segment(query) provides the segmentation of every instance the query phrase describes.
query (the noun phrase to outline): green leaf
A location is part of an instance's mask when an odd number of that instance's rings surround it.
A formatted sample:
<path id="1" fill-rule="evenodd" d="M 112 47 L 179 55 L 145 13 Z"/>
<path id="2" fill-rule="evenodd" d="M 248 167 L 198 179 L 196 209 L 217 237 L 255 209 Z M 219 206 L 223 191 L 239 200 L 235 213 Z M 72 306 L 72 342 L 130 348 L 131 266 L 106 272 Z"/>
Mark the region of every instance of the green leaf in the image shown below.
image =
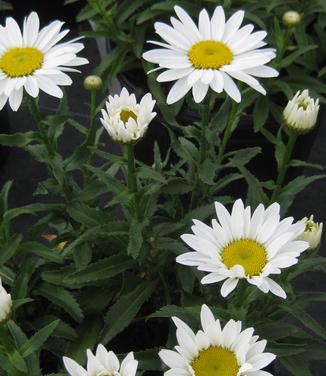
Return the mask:
<path id="1" fill-rule="evenodd" d="M 159 351 L 159 348 L 155 347 L 157 348 L 153 348 L 135 352 L 134 357 L 138 360 L 139 364 L 138 368 L 141 370 L 146 371 L 161 371 L 162 369 L 161 362 L 157 355 Z"/>
<path id="2" fill-rule="evenodd" d="M 9 192 L 11 188 L 13 181 L 11 180 L 9 181 L 7 181 L 2 188 L 0 194 L 0 218 L 2 218 L 4 214 L 8 209 L 8 198 Z"/>
<path id="3" fill-rule="evenodd" d="M 165 194 L 178 195 L 184 194 L 189 192 L 192 191 L 193 187 L 183 179 L 181 178 L 171 178 L 166 185 L 161 188 L 161 192 Z"/>
<path id="4" fill-rule="evenodd" d="M 57 326 L 60 320 L 56 320 L 48 325 L 41 329 L 35 334 L 26 342 L 24 344 L 20 349 L 21 354 L 24 358 L 38 350 L 46 341 L 51 335 Z"/>
<path id="5" fill-rule="evenodd" d="M 64 283 L 69 283 L 70 285 L 81 286 L 86 285 L 90 283 L 95 281 L 106 280 L 119 274 L 134 266 L 134 261 L 128 257 L 122 254 L 118 254 L 95 262 L 89 265 L 84 269 L 80 271 L 73 273 L 64 278 Z"/>
<path id="6" fill-rule="evenodd" d="M 253 113 L 254 130 L 257 132 L 263 127 L 268 118 L 269 112 L 269 103 L 268 99 L 264 96 L 260 96 L 258 100 L 255 103 Z"/>
<path id="7" fill-rule="evenodd" d="M 113 219 L 103 211 L 96 208 L 93 208 L 85 204 L 76 203 L 72 205 L 67 207 L 67 212 L 75 221 L 84 225 L 87 227 L 94 227 L 100 224 L 106 224 L 104 223 L 109 222 Z"/>
<path id="8" fill-rule="evenodd" d="M 311 168 L 320 170 L 324 170 L 326 168 L 322 165 L 320 164 L 305 162 L 307 161 L 297 160 L 293 159 L 289 164 L 290 167 L 298 167 Z"/>
<path id="9" fill-rule="evenodd" d="M 150 297 L 155 290 L 156 282 L 150 282 L 144 281 L 138 285 L 135 289 L 128 293 L 121 296 L 116 302 L 109 310 L 105 317 L 105 325 L 103 330 L 101 334 L 101 341 L 105 344 L 112 340 L 112 339 L 130 324 L 130 323 L 135 317 L 142 306 Z"/>
<path id="10" fill-rule="evenodd" d="M 60 253 L 60 251 L 57 247 L 51 248 L 46 246 L 36 241 L 28 241 L 30 242 L 26 242 L 22 243 L 19 247 L 19 250 L 22 251 L 26 253 L 30 253 L 38 256 L 48 261 L 59 263 L 63 263 L 63 258 Z"/>
<path id="11" fill-rule="evenodd" d="M 318 46 L 316 45 L 308 45 L 310 46 L 305 46 L 300 48 L 294 52 L 290 54 L 279 63 L 277 68 L 279 68 L 280 69 L 288 66 L 294 62 L 302 55 L 314 49 L 318 48 Z"/>
<path id="12" fill-rule="evenodd" d="M 60 286 L 53 285 L 43 282 L 34 292 L 34 294 L 42 296 L 47 299 L 54 304 L 61 308 L 71 316 L 75 321 L 80 322 L 83 318 L 83 313 L 77 301 L 72 293 Z"/>
<path id="13" fill-rule="evenodd" d="M 29 131 L 31 132 L 20 133 L 10 134 L 11 135 L 5 134 L 0 134 L 0 144 L 5 146 L 16 147 L 24 147 L 28 145 L 33 142 L 39 141 L 39 139 L 38 132 Z"/>
<path id="14" fill-rule="evenodd" d="M 292 303 L 291 305 L 283 305 L 281 308 L 292 315 L 294 317 L 299 321 L 307 328 L 311 330 L 314 333 L 321 338 L 325 340 L 326 336 L 324 328 L 320 326 L 318 322 L 314 319 L 307 313 L 297 304 Z"/>
<path id="15" fill-rule="evenodd" d="M 0 255 L 0 265 L 4 264 L 14 256 L 17 250 L 22 239 L 22 235 L 14 235 L 2 248 L 1 246 Z"/>
<path id="16" fill-rule="evenodd" d="M 316 256 L 314 257 L 301 258 L 298 264 L 296 264 L 294 268 L 290 272 L 288 276 L 287 275 L 287 280 L 290 281 L 294 278 L 303 273 L 308 271 L 319 270 L 324 271 L 322 272 L 326 273 L 326 259 L 325 257 L 321 257 Z"/>
<path id="17" fill-rule="evenodd" d="M 249 148 L 244 148 L 230 153 L 228 154 L 233 156 L 231 157 L 229 162 L 231 166 L 232 164 L 233 163 L 239 164 L 241 165 L 245 165 L 249 163 L 249 161 L 262 152 L 261 147 L 247 147 Z"/>
<path id="18" fill-rule="evenodd" d="M 287 357 L 299 354 L 301 354 L 305 353 L 306 349 L 306 345 L 301 343 L 282 343 L 268 342 L 268 350 L 277 355 L 277 357 Z"/>
<path id="19" fill-rule="evenodd" d="M 136 259 L 139 255 L 143 242 L 143 236 L 142 234 L 144 226 L 144 223 L 140 222 L 135 218 L 133 218 L 130 223 L 129 236 L 129 241 L 127 250 L 127 254 Z"/>
<path id="20" fill-rule="evenodd" d="M 290 357 L 282 357 L 281 356 L 280 361 L 290 373 L 291 375 L 296 376 L 313 376 L 309 368 L 309 365 L 308 361 L 300 356 L 292 356 Z"/>

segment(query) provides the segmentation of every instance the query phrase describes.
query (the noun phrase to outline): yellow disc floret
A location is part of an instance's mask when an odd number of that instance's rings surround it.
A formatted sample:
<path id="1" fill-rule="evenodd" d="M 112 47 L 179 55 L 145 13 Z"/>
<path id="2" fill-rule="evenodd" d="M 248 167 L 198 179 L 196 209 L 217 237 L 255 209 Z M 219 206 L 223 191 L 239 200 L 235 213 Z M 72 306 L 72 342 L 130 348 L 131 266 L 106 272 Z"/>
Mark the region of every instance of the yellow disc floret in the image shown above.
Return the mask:
<path id="1" fill-rule="evenodd" d="M 120 118 L 123 123 L 127 123 L 130 117 L 131 118 L 137 121 L 137 116 L 134 112 L 127 109 L 123 109 L 120 113 Z"/>
<path id="2" fill-rule="evenodd" d="M 30 47 L 21 47 L 17 48 L 10 48 L 4 53 L 0 59 L 0 68 L 7 76 L 12 77 L 21 77 L 31 75 L 35 70 L 39 69 L 42 65 L 44 56 L 42 52 L 36 48 Z"/>
<path id="3" fill-rule="evenodd" d="M 260 274 L 265 266 L 267 262 L 267 253 L 264 247 L 255 241 L 248 239 L 243 239 L 232 242 L 228 245 L 222 250 L 221 255 L 222 262 L 230 269 L 235 265 L 241 265 L 244 269 L 246 276 L 255 276 Z"/>
<path id="4" fill-rule="evenodd" d="M 193 45 L 189 51 L 188 56 L 193 66 L 198 69 L 217 69 L 224 65 L 230 64 L 233 59 L 233 54 L 229 47 L 224 43 L 212 40 L 204 40 Z"/>
<path id="5" fill-rule="evenodd" d="M 220 346 L 213 346 L 201 351 L 200 350 L 198 357 L 194 359 L 191 365 L 193 369 L 196 376 L 237 376 L 239 370 L 239 366 L 236 358 L 234 353 L 227 349 Z"/>

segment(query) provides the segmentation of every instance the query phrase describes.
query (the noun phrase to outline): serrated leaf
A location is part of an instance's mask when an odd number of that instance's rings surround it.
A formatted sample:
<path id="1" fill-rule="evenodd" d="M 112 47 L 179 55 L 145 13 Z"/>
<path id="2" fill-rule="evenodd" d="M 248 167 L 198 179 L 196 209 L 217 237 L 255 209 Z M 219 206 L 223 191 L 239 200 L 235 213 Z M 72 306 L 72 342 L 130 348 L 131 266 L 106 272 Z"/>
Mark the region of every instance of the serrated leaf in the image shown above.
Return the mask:
<path id="1" fill-rule="evenodd" d="M 0 250 L 0 265 L 2 265 L 12 258 L 15 254 L 23 237 L 21 236 L 23 235 L 14 235 Z"/>
<path id="2" fill-rule="evenodd" d="M 26 342 L 24 344 L 20 349 L 21 354 L 24 358 L 28 356 L 38 350 L 46 341 L 51 335 L 57 326 L 60 320 L 56 320 L 48 325 L 41 329 L 35 334 Z"/>
<path id="3" fill-rule="evenodd" d="M 42 296 L 47 299 L 54 304 L 58 306 L 68 313 L 73 319 L 79 322 L 83 319 L 83 313 L 77 301 L 72 293 L 60 286 L 53 285 L 46 283 L 42 283 L 34 292 L 34 294 Z"/>
<path id="4" fill-rule="evenodd" d="M 269 102 L 267 98 L 263 96 L 260 96 L 258 100 L 255 103 L 253 113 L 254 131 L 255 129 L 255 132 L 259 132 L 266 122 L 268 118 L 269 112 Z"/>
<path id="5" fill-rule="evenodd" d="M 134 266 L 134 261 L 125 255 L 120 254 L 105 258 L 88 265 L 85 269 L 71 274 L 65 277 L 63 282 L 71 285 L 82 286 L 95 281 L 106 280 L 119 274 Z"/>
<path id="6" fill-rule="evenodd" d="M 144 302 L 147 301 L 154 291 L 155 290 L 156 282 L 148 282 L 146 281 L 139 284 L 135 289 L 130 292 L 126 294 L 121 296 L 116 302 L 109 310 L 105 317 L 105 326 L 101 334 L 101 339 L 104 344 L 108 343 L 110 341 L 118 334 L 127 327 L 137 314 Z"/>

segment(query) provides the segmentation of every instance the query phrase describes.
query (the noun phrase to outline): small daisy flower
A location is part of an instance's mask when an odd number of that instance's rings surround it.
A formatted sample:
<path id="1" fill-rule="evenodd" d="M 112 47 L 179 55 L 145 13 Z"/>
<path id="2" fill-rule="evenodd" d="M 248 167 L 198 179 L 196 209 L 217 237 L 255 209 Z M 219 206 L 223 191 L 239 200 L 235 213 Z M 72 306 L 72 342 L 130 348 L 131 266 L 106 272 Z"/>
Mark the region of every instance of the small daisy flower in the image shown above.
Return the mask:
<path id="1" fill-rule="evenodd" d="M 63 361 L 66 369 L 70 376 L 135 376 L 137 369 L 138 365 L 138 361 L 134 359 L 133 353 L 131 352 L 127 355 L 121 363 L 121 365 L 116 355 L 111 351 L 108 352 L 103 345 L 99 344 L 96 351 L 95 355 L 89 350 L 87 350 L 87 371 L 75 361 L 67 357 L 63 357 Z"/>
<path id="2" fill-rule="evenodd" d="M 315 100 L 309 96 L 309 91 L 306 89 L 301 92 L 299 90 L 295 95 L 292 100 L 289 101 L 283 112 L 283 117 L 285 124 L 289 129 L 294 131 L 298 133 L 306 133 L 312 130 L 316 123 L 318 115 L 319 109 L 319 99 Z"/>
<path id="3" fill-rule="evenodd" d="M 265 367 L 275 359 L 275 354 L 264 352 L 267 342 L 266 340 L 259 340 L 257 335 L 253 336 L 254 328 L 248 328 L 243 331 L 241 321 L 230 320 L 222 329 L 219 319 L 215 320 L 212 311 L 204 304 L 201 309 L 201 321 L 202 329 L 195 334 L 189 326 L 181 320 L 176 317 L 172 318 L 177 328 L 176 335 L 178 343 L 175 347 L 176 351 L 170 350 L 160 350 L 159 355 L 163 362 L 170 368 L 164 375 L 169 376 L 243 376 L 273 376 L 268 372 L 260 370 Z"/>
<path id="4" fill-rule="evenodd" d="M 305 217 L 300 221 L 305 224 L 305 229 L 304 233 L 300 235 L 299 239 L 302 240 L 307 241 L 309 244 L 309 250 L 312 251 L 316 250 L 319 246 L 320 245 L 323 228 L 323 223 L 318 223 L 314 221 L 314 217 L 312 214 L 309 218 Z"/>
<path id="5" fill-rule="evenodd" d="M 19 108 L 23 97 L 23 88 L 31 96 L 35 98 L 39 95 L 39 91 L 41 90 L 55 97 L 61 98 L 63 93 L 59 86 L 69 86 L 72 82 L 71 78 L 64 72 L 79 72 L 73 67 L 89 63 L 87 59 L 78 57 L 75 55 L 85 47 L 82 43 L 76 43 L 77 39 L 62 43 L 58 43 L 65 37 L 69 30 L 60 31 L 64 23 L 59 21 L 54 21 L 40 30 L 40 22 L 37 13 L 33 12 L 24 20 L 23 33 L 20 29 L 16 21 L 11 17 L 7 18 L 5 26 L 0 26 L 0 108 L 1 110 L 8 100 L 11 108 L 14 112 Z"/>
<path id="6" fill-rule="evenodd" d="M 2 286 L 2 282 L 0 277 L 0 323 L 2 323 L 7 320 L 11 312 L 12 306 L 12 302 L 11 295 L 7 293 L 6 289 Z"/>
<path id="7" fill-rule="evenodd" d="M 168 104 L 175 103 L 187 94 L 191 88 L 195 102 L 200 103 L 206 95 L 209 88 L 218 93 L 223 91 L 237 102 L 241 102 L 241 94 L 233 79 L 242 81 L 265 96 L 266 92 L 255 77 L 275 77 L 279 74 L 274 68 L 264 66 L 276 56 L 274 49 L 266 48 L 260 49 L 267 44 L 263 40 L 268 34 L 264 31 L 253 32 L 254 26 L 250 24 L 240 27 L 244 17 L 244 11 L 240 10 L 235 13 L 226 21 L 224 10 L 220 5 L 216 7 L 211 19 L 205 9 L 200 12 L 199 17 L 198 27 L 185 10 L 178 6 L 174 7 L 178 18 L 171 17 L 172 26 L 159 22 L 155 22 L 155 31 L 163 39 L 165 43 L 153 41 L 148 42 L 162 47 L 144 53 L 143 58 L 148 61 L 159 65 L 159 69 L 167 69 L 156 78 L 160 82 L 176 81 L 169 92 L 167 99 Z"/>
<path id="8" fill-rule="evenodd" d="M 288 217 L 280 221 L 280 207 L 277 202 L 265 208 L 261 203 L 251 216 L 251 206 L 244 207 L 242 200 L 238 199 L 233 206 L 231 215 L 223 205 L 217 202 L 215 204 L 218 221 L 213 218 L 211 227 L 195 219 L 192 228 L 193 234 L 185 234 L 181 236 L 182 240 L 190 246 L 194 251 L 183 254 L 177 257 L 176 261 L 181 264 L 191 266 L 197 266 L 198 270 L 210 273 L 201 279 L 201 283 L 206 284 L 225 281 L 221 288 L 221 294 L 224 298 L 235 289 L 240 279 L 245 279 L 251 284 L 256 286 L 265 293 L 269 292 L 286 299 L 286 294 L 279 284 L 268 276 L 274 274 L 280 274 L 282 269 L 296 264 L 301 253 L 307 249 L 309 245 L 306 241 L 296 240 L 304 232 L 305 226 L 302 222 L 293 223 L 293 217 Z"/>
<path id="9" fill-rule="evenodd" d="M 119 143 L 133 143 L 144 136 L 149 124 L 156 115 L 153 109 L 156 101 L 152 97 L 151 93 L 147 93 L 142 99 L 139 105 L 134 94 L 130 94 L 126 88 L 123 88 L 120 95 L 109 96 L 106 108 L 101 110 L 102 114 L 101 122 L 113 140 Z"/>

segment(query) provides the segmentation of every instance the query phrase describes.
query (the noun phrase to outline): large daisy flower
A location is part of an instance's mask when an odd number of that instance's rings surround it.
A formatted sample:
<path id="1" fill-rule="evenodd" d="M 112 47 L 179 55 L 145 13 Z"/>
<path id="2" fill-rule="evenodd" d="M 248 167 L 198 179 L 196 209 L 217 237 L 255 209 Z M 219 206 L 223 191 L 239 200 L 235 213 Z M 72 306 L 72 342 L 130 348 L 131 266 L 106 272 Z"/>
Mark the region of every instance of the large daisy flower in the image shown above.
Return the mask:
<path id="1" fill-rule="evenodd" d="M 164 375 L 169 376 L 239 376 L 243 375 L 250 376 L 273 376 L 268 372 L 260 370 L 265 367 L 275 359 L 275 355 L 271 353 L 264 353 L 267 341 L 263 340 L 258 341 L 259 336 L 253 336 L 254 328 L 248 328 L 242 331 L 242 326 L 241 321 L 230 320 L 222 329 L 219 320 L 215 319 L 210 309 L 204 304 L 201 310 L 201 319 L 202 329 L 195 334 L 189 326 L 181 320 L 176 317 L 172 318 L 177 328 L 176 335 L 179 344 L 175 347 L 176 351 L 168 350 L 160 350 L 159 355 L 162 360 L 170 369 Z"/>
<path id="2" fill-rule="evenodd" d="M 152 111 L 156 102 L 150 93 L 148 93 L 142 97 L 140 103 L 138 103 L 134 94 L 130 94 L 126 88 L 122 88 L 120 95 L 109 96 L 106 105 L 106 109 L 101 109 L 102 117 L 100 120 L 102 124 L 113 140 L 119 143 L 133 143 L 143 137 L 148 128 L 149 124 L 157 114 Z"/>
<path id="3" fill-rule="evenodd" d="M 251 216 L 251 206 L 244 207 L 242 200 L 238 199 L 233 206 L 231 215 L 223 205 L 217 202 L 215 204 L 218 221 L 213 218 L 211 227 L 195 219 L 192 228 L 193 234 L 185 234 L 181 236 L 182 240 L 190 246 L 194 251 L 183 254 L 177 257 L 177 262 L 184 265 L 195 266 L 202 271 L 210 273 L 201 279 L 201 283 L 208 284 L 226 280 L 221 287 L 221 294 L 225 297 L 236 288 L 239 279 L 245 279 L 251 284 L 256 286 L 265 293 L 269 292 L 286 299 L 286 294 L 279 284 L 268 276 L 272 274 L 281 274 L 281 269 L 297 264 L 299 255 L 308 248 L 309 243 L 296 239 L 305 231 L 305 224 L 301 222 L 293 223 L 293 217 L 288 217 L 280 221 L 280 207 L 277 202 L 265 208 L 261 203 Z"/>
<path id="4" fill-rule="evenodd" d="M 64 23 L 59 21 L 54 21 L 40 30 L 40 23 L 38 15 L 33 11 L 24 21 L 23 31 L 22 33 L 16 21 L 12 18 L 7 18 L 5 26 L 0 26 L 0 109 L 2 109 L 9 97 L 9 103 L 13 111 L 17 111 L 22 101 L 23 93 L 23 87 L 29 95 L 36 98 L 41 90 L 55 97 L 61 98 L 64 94 L 58 85 L 66 86 L 71 85 L 72 80 L 65 72 L 79 71 L 71 67 L 82 65 L 88 63 L 87 59 L 78 57 L 75 55 L 85 47 L 82 43 L 76 43 L 77 39 L 62 43 L 58 43 L 70 30 L 61 30 Z"/>
<path id="5" fill-rule="evenodd" d="M 127 355 L 121 363 L 121 366 L 117 357 L 114 352 L 110 351 L 108 352 L 103 345 L 99 344 L 96 351 L 96 354 L 94 355 L 91 350 L 87 350 L 87 368 L 86 370 L 75 361 L 67 357 L 63 357 L 63 361 L 66 369 L 70 376 L 76 376 L 135 376 L 137 369 L 138 365 L 138 361 L 134 359 L 133 353 L 131 352 Z"/>
<path id="6" fill-rule="evenodd" d="M 241 102 L 241 93 L 232 79 L 241 80 L 262 94 L 267 93 L 255 77 L 276 77 L 279 73 L 274 69 L 265 65 L 275 57 L 274 49 L 260 49 L 267 44 L 263 40 L 267 34 L 264 30 L 252 33 L 254 26 L 250 24 L 240 27 L 244 17 L 244 10 L 239 10 L 226 21 L 224 11 L 221 6 L 216 7 L 211 20 L 205 8 L 200 12 L 198 27 L 185 10 L 175 5 L 175 11 L 179 19 L 171 17 L 172 27 L 164 23 L 155 22 L 155 32 L 167 43 L 148 41 L 163 48 L 154 49 L 144 53 L 143 58 L 150 62 L 158 64 L 160 68 L 168 69 L 156 77 L 159 82 L 176 81 L 168 94 L 167 103 L 171 104 L 181 99 L 191 88 L 195 102 L 200 103 L 207 94 L 209 87 L 219 94 L 224 90 L 229 96 L 237 102 Z"/>

